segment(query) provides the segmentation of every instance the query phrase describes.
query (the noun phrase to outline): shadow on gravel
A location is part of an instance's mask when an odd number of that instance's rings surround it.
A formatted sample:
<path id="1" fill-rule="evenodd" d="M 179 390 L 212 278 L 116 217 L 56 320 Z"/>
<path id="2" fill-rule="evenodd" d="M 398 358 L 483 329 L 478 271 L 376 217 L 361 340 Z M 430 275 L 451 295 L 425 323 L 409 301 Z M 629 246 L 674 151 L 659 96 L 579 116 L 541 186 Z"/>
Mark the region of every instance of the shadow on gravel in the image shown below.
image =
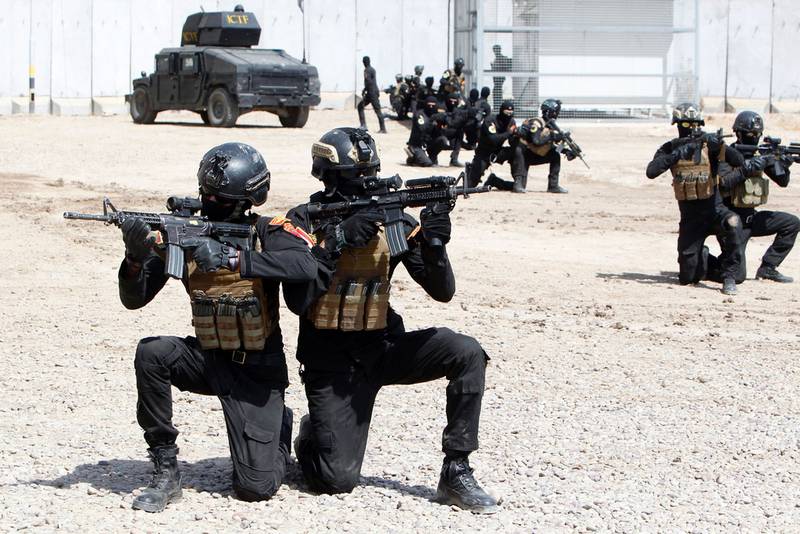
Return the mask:
<path id="1" fill-rule="evenodd" d="M 599 278 L 609 280 L 628 280 L 648 284 L 678 284 L 678 273 L 676 272 L 661 271 L 660 275 L 656 275 L 643 273 L 624 272 L 622 273 L 598 273 L 595 275 Z"/>
<path id="2" fill-rule="evenodd" d="M 426 486 L 418 485 L 411 486 L 395 480 L 372 476 L 366 477 L 361 476 L 361 481 L 363 485 L 392 490 L 405 495 L 410 495 L 426 499 L 431 500 L 435 497 L 436 493 L 433 489 Z"/>
<path id="3" fill-rule="evenodd" d="M 213 129 L 214 128 L 201 123 L 172 121 L 155 121 L 154 125 L 168 125 L 186 127 L 193 127 Z M 233 127 L 235 129 L 280 129 L 284 127 L 279 125 L 245 124 L 238 124 Z"/>

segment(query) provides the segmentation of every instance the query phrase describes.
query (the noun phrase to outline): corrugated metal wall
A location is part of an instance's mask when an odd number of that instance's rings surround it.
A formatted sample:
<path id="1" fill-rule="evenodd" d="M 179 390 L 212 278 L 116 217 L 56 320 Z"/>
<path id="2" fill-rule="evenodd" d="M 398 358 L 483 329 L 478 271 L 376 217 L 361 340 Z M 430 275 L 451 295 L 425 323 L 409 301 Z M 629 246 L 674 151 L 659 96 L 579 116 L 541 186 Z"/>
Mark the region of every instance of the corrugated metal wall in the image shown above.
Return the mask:
<path id="1" fill-rule="evenodd" d="M 302 56 L 302 15 L 297 0 L 2 0 L 0 18 L 0 97 L 28 95 L 29 56 L 36 71 L 37 95 L 81 98 L 125 95 L 130 89 L 130 81 L 142 71 L 152 72 L 155 53 L 163 47 L 178 45 L 183 22 L 188 14 L 199 11 L 232 10 L 236 2 L 255 13 L 262 27 L 260 47 L 284 49 L 298 58 Z M 319 68 L 323 91 L 351 92 L 360 91 L 362 83 L 361 56 L 371 55 L 382 87 L 393 83 L 395 73 L 409 73 L 415 64 L 424 64 L 426 72 L 438 77 L 450 61 L 447 57 L 448 0 L 305 0 L 307 60 Z"/>

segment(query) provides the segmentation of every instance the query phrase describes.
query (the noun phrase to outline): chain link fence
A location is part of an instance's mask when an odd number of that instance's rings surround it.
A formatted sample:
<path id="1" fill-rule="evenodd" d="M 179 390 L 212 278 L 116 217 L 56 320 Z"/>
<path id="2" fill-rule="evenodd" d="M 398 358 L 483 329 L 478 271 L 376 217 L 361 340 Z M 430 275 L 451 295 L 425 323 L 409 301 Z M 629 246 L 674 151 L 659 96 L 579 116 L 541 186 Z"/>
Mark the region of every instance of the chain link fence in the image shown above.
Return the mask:
<path id="1" fill-rule="evenodd" d="M 465 59 L 468 88 L 490 86 L 493 109 L 505 98 L 514 98 L 518 116 L 536 116 L 541 101 L 547 98 L 559 98 L 564 102 L 562 116 L 608 118 L 639 117 L 665 114 L 674 103 L 698 100 L 698 0 L 454 0 L 454 52 Z"/>

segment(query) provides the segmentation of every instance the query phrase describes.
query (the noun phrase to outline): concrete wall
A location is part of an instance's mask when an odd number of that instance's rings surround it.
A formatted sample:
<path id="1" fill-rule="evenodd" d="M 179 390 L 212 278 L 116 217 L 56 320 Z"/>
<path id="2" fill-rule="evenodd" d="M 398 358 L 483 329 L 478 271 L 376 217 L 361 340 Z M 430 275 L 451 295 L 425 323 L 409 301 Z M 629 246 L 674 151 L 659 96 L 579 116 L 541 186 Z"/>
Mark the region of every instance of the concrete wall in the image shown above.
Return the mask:
<path id="1" fill-rule="evenodd" d="M 256 14 L 262 26 L 261 47 L 283 48 L 296 57 L 303 56 L 303 16 L 295 0 L 3 0 L 0 19 L 0 100 L 12 98 L 24 103 L 28 93 L 28 65 L 35 67 L 37 100 L 101 97 L 119 97 L 130 91 L 130 81 L 142 71 L 152 72 L 154 54 L 161 48 L 179 44 L 180 31 L 186 15 L 202 8 L 208 11 L 231 8 L 239 1 Z M 439 76 L 448 65 L 448 0 L 305 0 L 306 58 L 319 69 L 323 91 L 351 93 L 361 91 L 361 56 L 371 55 L 381 87 L 390 85 L 396 72 L 409 73 L 415 64 L 425 64 L 425 75 Z M 765 99 L 769 96 L 769 59 L 774 27 L 774 52 L 773 97 L 777 100 L 800 100 L 800 69 L 793 68 L 792 57 L 800 47 L 800 8 L 798 0 L 775 0 L 775 17 L 772 21 L 772 0 L 699 0 L 700 31 L 699 62 L 701 96 L 721 97 L 725 91 L 726 30 L 730 31 L 727 92 L 730 98 Z"/>
<path id="2" fill-rule="evenodd" d="M 303 15 L 295 0 L 2 0 L 4 9 L 0 9 L 0 47 L 4 52 L 0 58 L 0 97 L 27 98 L 29 62 L 35 67 L 37 100 L 42 97 L 87 99 L 93 97 L 118 97 L 130 92 L 130 81 L 144 71 L 152 73 L 155 53 L 162 48 L 179 44 L 182 25 L 187 15 L 203 8 L 207 11 L 230 10 L 238 1 L 255 13 L 262 27 L 260 48 L 282 48 L 299 59 L 303 52 Z M 447 56 L 448 0 L 305 0 L 306 56 L 309 62 L 318 67 L 324 92 L 360 92 L 362 85 L 361 56 L 371 55 L 381 88 L 392 84 L 396 73 L 409 73 L 415 64 L 425 64 L 427 73 L 438 77 L 450 61 Z"/>

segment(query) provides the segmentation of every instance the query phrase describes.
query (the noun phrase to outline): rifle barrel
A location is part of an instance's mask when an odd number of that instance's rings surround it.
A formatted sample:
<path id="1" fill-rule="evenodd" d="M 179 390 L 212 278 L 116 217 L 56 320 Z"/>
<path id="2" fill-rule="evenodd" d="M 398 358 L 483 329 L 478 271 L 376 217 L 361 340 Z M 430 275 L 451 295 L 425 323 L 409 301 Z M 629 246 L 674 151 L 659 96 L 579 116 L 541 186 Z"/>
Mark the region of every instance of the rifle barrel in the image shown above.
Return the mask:
<path id="1" fill-rule="evenodd" d="M 83 220 L 110 222 L 113 220 L 111 216 L 103 214 L 86 214 L 75 212 L 64 212 L 62 216 L 66 219 Z"/>

